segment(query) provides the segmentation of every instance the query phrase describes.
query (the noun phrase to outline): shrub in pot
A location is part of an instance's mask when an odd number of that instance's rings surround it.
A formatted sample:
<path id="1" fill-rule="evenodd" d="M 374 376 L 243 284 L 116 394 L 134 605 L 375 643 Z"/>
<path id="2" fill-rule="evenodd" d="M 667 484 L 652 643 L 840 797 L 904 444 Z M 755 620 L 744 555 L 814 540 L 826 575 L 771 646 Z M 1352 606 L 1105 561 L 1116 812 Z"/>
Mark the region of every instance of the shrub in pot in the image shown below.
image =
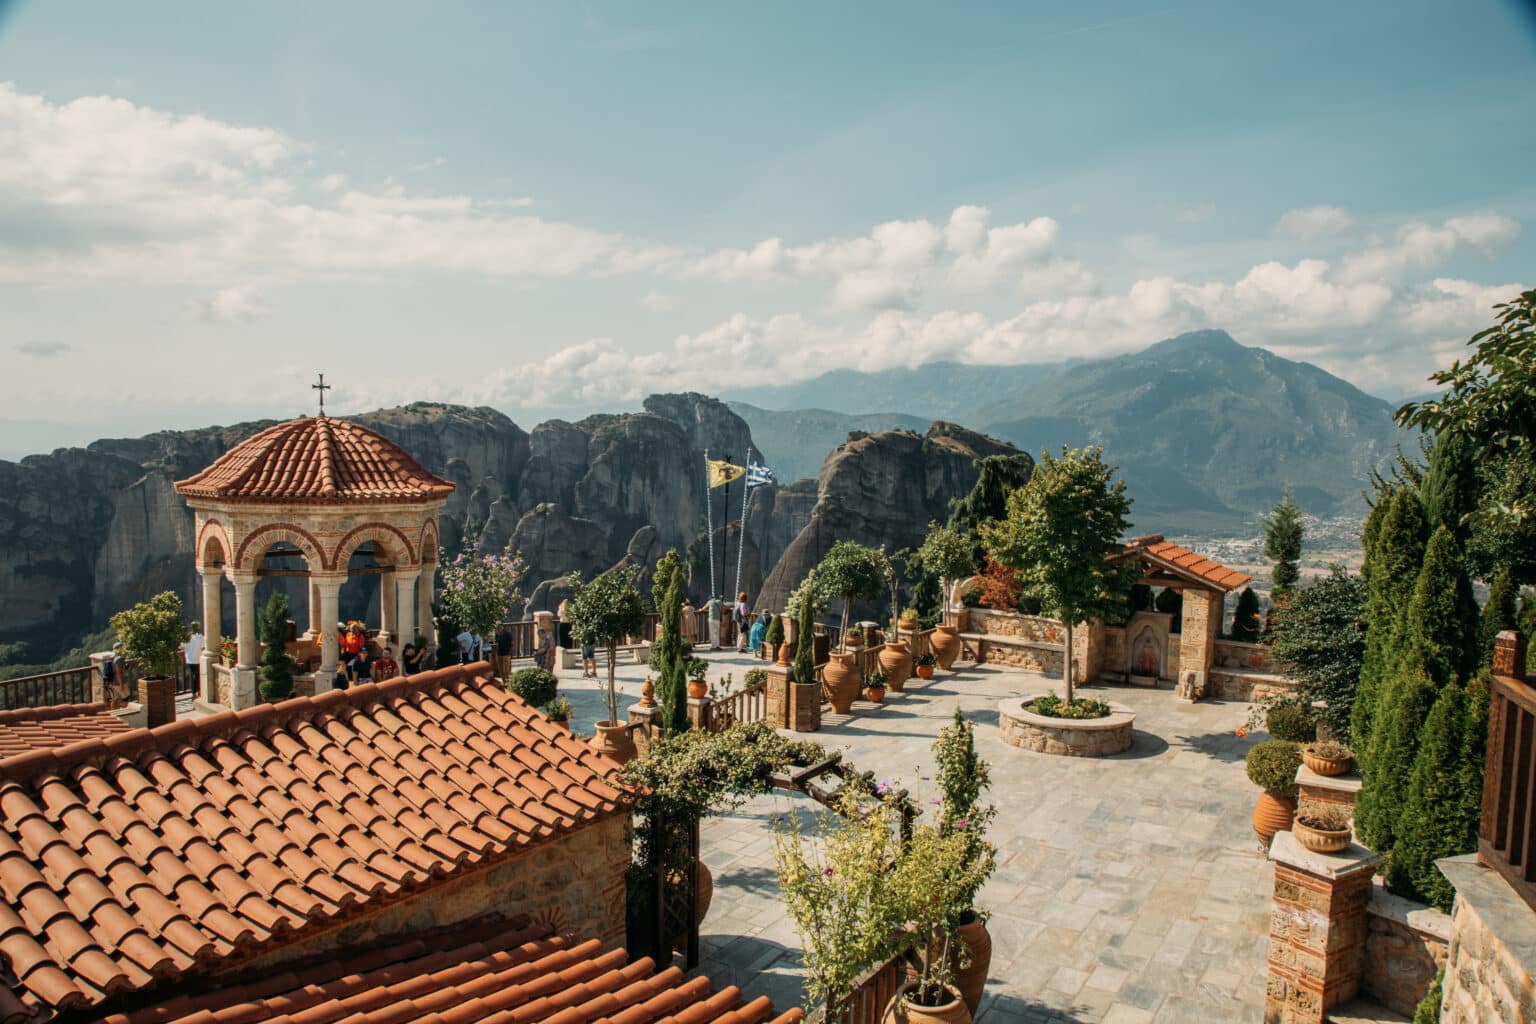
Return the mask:
<path id="1" fill-rule="evenodd" d="M 640 571 L 638 565 L 612 569 L 585 585 L 575 573 L 569 578 L 575 591 L 567 606 L 567 616 L 572 626 L 572 636 L 577 642 L 606 646 L 608 669 L 606 700 L 609 718 L 597 724 L 593 746 L 622 763 L 636 757 L 636 748 L 625 724 L 619 721 L 616 674 L 617 646 L 620 637 L 639 633 L 645 621 L 644 601 L 636 586 Z"/>
<path id="2" fill-rule="evenodd" d="M 1330 853 L 1342 851 L 1349 845 L 1351 832 L 1350 827 L 1352 808 L 1345 805 L 1315 801 L 1310 801 L 1297 812 L 1292 828 L 1293 835 L 1302 846 L 1315 852 Z"/>
<path id="3" fill-rule="evenodd" d="M 1308 768 L 1320 775 L 1335 776 L 1344 774 L 1350 770 L 1353 760 L 1353 753 L 1347 745 L 1334 740 L 1322 740 L 1317 742 L 1307 744 L 1302 747 L 1302 759 Z"/>
<path id="4" fill-rule="evenodd" d="M 561 695 L 543 706 L 543 711 L 550 721 L 562 726 L 569 730 L 569 723 L 573 710 L 567 698 Z"/>
<path id="5" fill-rule="evenodd" d="M 1276 832 L 1290 829 L 1294 817 L 1298 787 L 1295 780 L 1296 770 L 1301 763 L 1299 743 L 1283 740 L 1271 740 L 1255 745 L 1248 753 L 1245 766 L 1248 777 L 1263 790 L 1253 815 L 1254 832 L 1266 849 Z"/>
<path id="6" fill-rule="evenodd" d="M 183 620 L 181 602 L 174 592 L 166 591 L 110 617 L 110 624 L 122 645 L 123 658 L 140 664 L 143 679 L 162 679 L 175 675 L 182 660 L 182 645 L 191 637 L 191 625 Z"/>
<path id="7" fill-rule="evenodd" d="M 1266 716 L 1266 729 L 1274 739 L 1299 743 L 1312 743 L 1316 738 L 1317 723 L 1309 711 L 1298 702 L 1293 700 L 1276 702 L 1269 709 Z"/>
<path id="8" fill-rule="evenodd" d="M 915 661 L 915 671 L 920 678 L 927 680 L 932 679 L 937 661 L 936 656 L 930 652 L 919 656 Z"/>
<path id="9" fill-rule="evenodd" d="M 297 661 L 287 653 L 289 601 L 285 593 L 272 593 L 261 615 L 260 626 L 263 650 L 261 655 L 259 692 L 264 700 L 275 703 L 292 696 L 294 685 L 293 676 Z"/>
<path id="10" fill-rule="evenodd" d="M 709 695 L 709 688 L 706 679 L 709 664 L 706 660 L 699 658 L 691 658 L 686 665 L 688 678 L 687 693 L 690 698 L 700 699 Z"/>
<path id="11" fill-rule="evenodd" d="M 947 832 L 964 832 L 968 839 L 965 849 L 966 862 L 981 864 L 985 870 L 980 876 L 967 876 L 979 888 L 995 861 L 995 849 L 986 838 L 986 831 L 996 813 L 994 806 L 980 804 L 981 793 L 990 785 L 989 765 L 975 752 L 974 727 L 957 708 L 951 725 L 943 728 L 932 746 L 941 801 L 940 825 Z M 959 892 L 957 904 L 960 908 L 954 920 L 959 941 L 953 957 L 954 983 L 970 1013 L 974 1016 L 983 993 L 991 961 L 992 941 L 986 927 L 986 914 L 975 906 L 976 889 Z"/>
<path id="12" fill-rule="evenodd" d="M 873 703 L 882 703 L 886 692 L 887 677 L 883 671 L 875 671 L 868 676 L 864 683 L 864 687 L 867 699 Z"/>
<path id="13" fill-rule="evenodd" d="M 555 699 L 558 685 L 557 677 L 540 667 L 527 667 L 513 673 L 507 681 L 507 689 L 535 707 L 544 707 Z"/>

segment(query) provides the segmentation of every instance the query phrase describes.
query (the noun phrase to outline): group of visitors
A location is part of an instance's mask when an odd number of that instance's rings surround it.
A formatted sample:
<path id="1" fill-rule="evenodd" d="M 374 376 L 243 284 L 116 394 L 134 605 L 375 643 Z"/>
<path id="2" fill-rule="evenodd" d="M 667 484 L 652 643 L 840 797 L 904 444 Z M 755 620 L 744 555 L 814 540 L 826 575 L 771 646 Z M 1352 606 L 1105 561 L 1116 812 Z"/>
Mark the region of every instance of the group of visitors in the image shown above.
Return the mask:
<path id="1" fill-rule="evenodd" d="M 334 681 L 335 689 L 345 689 L 357 682 L 381 682 L 401 674 L 401 664 L 394 659 L 394 647 L 389 644 L 382 645 L 377 656 L 370 651 L 367 635 L 362 623 L 354 620 L 350 623 L 338 623 L 339 666 Z M 408 644 L 405 649 L 406 664 L 405 673 L 410 674 L 421 669 L 425 660 L 414 644 Z"/>
<path id="2" fill-rule="evenodd" d="M 737 653 L 746 653 L 750 647 L 756 650 L 756 643 L 751 640 L 753 618 L 747 599 L 747 592 L 741 591 L 728 613 L 735 630 Z M 712 596 L 705 605 L 709 644 L 708 649 L 712 651 L 722 649 L 724 601 L 721 596 Z M 683 637 L 691 642 L 698 641 L 697 614 L 691 602 L 685 601 L 682 610 Z"/>

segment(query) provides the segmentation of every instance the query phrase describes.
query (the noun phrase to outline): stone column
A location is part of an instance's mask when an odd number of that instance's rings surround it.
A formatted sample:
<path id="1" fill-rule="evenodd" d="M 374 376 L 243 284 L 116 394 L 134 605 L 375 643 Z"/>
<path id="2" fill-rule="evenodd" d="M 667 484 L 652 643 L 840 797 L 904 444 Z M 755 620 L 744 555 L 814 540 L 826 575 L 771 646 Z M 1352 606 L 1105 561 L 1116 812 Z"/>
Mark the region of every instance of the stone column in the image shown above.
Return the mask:
<path id="1" fill-rule="evenodd" d="M 1219 638 L 1224 596 L 1222 592 L 1211 590 L 1190 588 L 1183 591 L 1181 634 L 1179 638 L 1179 671 L 1177 689 L 1178 695 L 1185 700 L 1196 700 L 1205 695 L 1209 671 L 1214 663 L 1215 641 Z"/>
<path id="2" fill-rule="evenodd" d="M 308 623 L 305 635 L 308 639 L 315 639 L 324 629 L 328 628 L 321 614 L 319 590 L 312 577 L 307 586 L 308 596 Z"/>
<path id="3" fill-rule="evenodd" d="M 236 594 L 237 642 L 238 653 L 237 658 L 238 667 L 251 668 L 257 664 L 259 657 L 259 636 L 257 630 L 256 599 L 255 593 L 258 579 L 254 574 L 240 574 L 233 577 Z"/>
<path id="4" fill-rule="evenodd" d="M 312 578 L 319 593 L 320 614 L 321 620 L 320 641 L 321 653 L 320 666 L 316 674 L 315 690 L 319 693 L 332 689 L 339 659 L 338 637 L 335 624 L 339 617 L 339 592 L 347 577 L 327 575 Z"/>
<path id="5" fill-rule="evenodd" d="M 405 644 L 412 642 L 417 630 L 416 614 L 417 604 L 414 590 L 418 575 L 418 571 L 414 569 L 407 571 L 397 569 L 394 573 L 396 620 L 396 631 L 395 641 L 397 659 L 403 651 Z"/>
<path id="6" fill-rule="evenodd" d="M 707 696 L 702 698 L 687 697 L 687 715 L 690 729 L 702 731 L 709 731 L 712 715 L 712 699 Z"/>
<path id="7" fill-rule="evenodd" d="M 416 591 L 416 621 L 417 627 L 427 639 L 429 648 L 436 651 L 436 632 L 432 614 L 431 602 L 433 594 L 436 566 L 436 560 L 422 563 Z"/>
<path id="8" fill-rule="evenodd" d="M 1372 877 L 1381 858 L 1355 843 L 1336 855 L 1313 853 L 1300 846 L 1289 831 L 1277 832 L 1269 853 L 1275 866 L 1265 1020 L 1277 1024 L 1323 1024 L 1329 1010 L 1357 995 L 1364 971 L 1367 909 L 1372 890 Z"/>

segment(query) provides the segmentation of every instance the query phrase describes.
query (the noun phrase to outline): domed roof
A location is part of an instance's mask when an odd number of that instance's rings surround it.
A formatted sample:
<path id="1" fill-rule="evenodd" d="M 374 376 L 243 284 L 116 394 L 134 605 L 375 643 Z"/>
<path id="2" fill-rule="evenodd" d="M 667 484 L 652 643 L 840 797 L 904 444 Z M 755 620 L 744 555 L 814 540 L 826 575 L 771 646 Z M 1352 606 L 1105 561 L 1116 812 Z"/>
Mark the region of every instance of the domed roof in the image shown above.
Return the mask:
<path id="1" fill-rule="evenodd" d="M 260 503 L 297 501 L 318 504 L 371 504 L 430 500 L 449 496 L 455 485 L 428 472 L 398 445 L 379 434 L 350 420 L 329 418 L 323 415 L 282 422 L 257 434 L 234 447 L 201 472 L 175 484 L 176 491 L 186 496 L 234 502 Z"/>

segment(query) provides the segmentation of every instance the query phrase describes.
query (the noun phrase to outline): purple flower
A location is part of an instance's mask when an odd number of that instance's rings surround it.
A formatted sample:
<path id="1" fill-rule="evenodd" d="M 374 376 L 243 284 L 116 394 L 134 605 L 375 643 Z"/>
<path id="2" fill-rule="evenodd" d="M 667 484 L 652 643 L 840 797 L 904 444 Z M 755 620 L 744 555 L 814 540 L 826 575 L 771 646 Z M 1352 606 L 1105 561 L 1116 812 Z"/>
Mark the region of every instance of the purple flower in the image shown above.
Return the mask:
<path id="1" fill-rule="evenodd" d="M 937 806 L 941 804 L 941 800 L 938 798 L 934 798 L 931 800 L 931 804 Z"/>
<path id="2" fill-rule="evenodd" d="M 889 787 L 887 781 L 881 780 L 877 786 L 877 793 L 882 796 L 884 796 L 888 793 Z"/>
<path id="3" fill-rule="evenodd" d="M 969 823 L 969 817 L 958 819 L 957 824 L 958 828 L 964 829 L 968 827 Z"/>
<path id="4" fill-rule="evenodd" d="M 835 874 L 833 866 L 828 866 L 824 868 L 823 873 L 826 877 L 831 877 Z"/>

